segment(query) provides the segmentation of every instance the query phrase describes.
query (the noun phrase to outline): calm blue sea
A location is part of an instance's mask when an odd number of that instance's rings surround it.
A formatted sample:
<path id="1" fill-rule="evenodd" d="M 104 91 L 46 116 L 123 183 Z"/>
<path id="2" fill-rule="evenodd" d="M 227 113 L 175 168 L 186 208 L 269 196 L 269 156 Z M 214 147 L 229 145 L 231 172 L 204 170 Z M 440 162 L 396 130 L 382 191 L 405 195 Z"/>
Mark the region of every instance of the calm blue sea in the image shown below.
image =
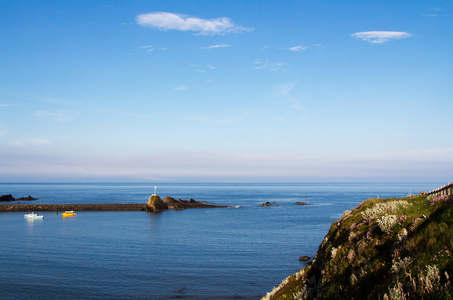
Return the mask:
<path id="1" fill-rule="evenodd" d="M 157 193 L 162 197 L 169 196 L 231 206 L 231 208 L 201 209 L 189 209 L 181 211 L 167 211 L 157 214 L 142 212 L 79 212 L 74 218 L 64 218 L 54 212 L 42 212 L 44 220 L 26 220 L 23 213 L 0 213 L 0 299 L 75 299 L 258 299 L 288 276 L 306 265 L 297 258 L 305 255 L 313 257 L 330 226 L 345 210 L 354 208 L 361 202 L 372 197 L 399 197 L 440 187 L 445 183 L 302 183 L 298 184 L 158 184 Z M 0 184 L 0 195 L 11 194 L 17 198 L 30 195 L 38 199 L 34 204 L 95 203 L 145 203 L 154 191 L 154 184 L 50 184 Z M 310 206 L 295 206 L 296 201 L 305 202 L 305 194 Z M 258 207 L 266 201 L 275 202 L 278 206 Z"/>

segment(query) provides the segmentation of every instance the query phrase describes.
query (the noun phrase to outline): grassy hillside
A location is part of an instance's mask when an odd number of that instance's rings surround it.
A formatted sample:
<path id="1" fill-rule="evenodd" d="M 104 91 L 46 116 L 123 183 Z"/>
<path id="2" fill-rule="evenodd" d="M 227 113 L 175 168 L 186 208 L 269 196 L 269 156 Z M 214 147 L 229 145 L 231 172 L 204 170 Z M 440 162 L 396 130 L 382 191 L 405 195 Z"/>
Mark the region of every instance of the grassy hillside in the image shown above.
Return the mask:
<path id="1" fill-rule="evenodd" d="M 308 266 L 292 276 L 288 277 L 282 284 L 267 295 L 264 299 L 453 299 L 453 288 L 449 278 L 453 273 L 453 196 L 432 196 L 421 195 L 419 196 L 397 199 L 370 199 L 362 203 L 352 211 L 346 211 L 341 219 L 333 223 L 328 233 L 319 248 L 315 257 Z"/>

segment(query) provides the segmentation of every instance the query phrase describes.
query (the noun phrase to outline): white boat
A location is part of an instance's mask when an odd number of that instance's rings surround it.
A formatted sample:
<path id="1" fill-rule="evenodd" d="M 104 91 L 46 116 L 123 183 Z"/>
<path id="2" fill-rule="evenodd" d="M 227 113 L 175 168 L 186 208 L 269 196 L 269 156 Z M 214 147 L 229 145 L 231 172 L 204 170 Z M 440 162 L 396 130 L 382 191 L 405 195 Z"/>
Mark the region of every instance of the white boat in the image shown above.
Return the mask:
<path id="1" fill-rule="evenodd" d="M 44 216 L 42 215 L 34 214 L 36 213 L 32 212 L 28 214 L 26 214 L 25 213 L 24 218 L 31 219 L 43 219 Z"/>

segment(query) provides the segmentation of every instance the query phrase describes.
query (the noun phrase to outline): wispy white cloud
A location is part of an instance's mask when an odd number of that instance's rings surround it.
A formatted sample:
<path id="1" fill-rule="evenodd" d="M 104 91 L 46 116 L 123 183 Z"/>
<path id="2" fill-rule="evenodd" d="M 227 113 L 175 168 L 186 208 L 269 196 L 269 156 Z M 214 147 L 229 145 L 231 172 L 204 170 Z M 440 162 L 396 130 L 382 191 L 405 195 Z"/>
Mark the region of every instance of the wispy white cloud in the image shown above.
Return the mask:
<path id="1" fill-rule="evenodd" d="M 54 112 L 44 111 L 40 110 L 42 111 L 38 111 L 34 114 L 38 117 L 43 118 L 47 118 L 53 121 L 59 122 L 63 122 L 72 120 L 73 118 L 73 114 L 65 111 L 58 111 Z"/>
<path id="2" fill-rule="evenodd" d="M 292 51 L 299 52 L 305 50 L 309 48 L 308 46 L 299 45 L 299 46 L 290 47 L 289 50 Z"/>
<path id="3" fill-rule="evenodd" d="M 152 13 L 141 14 L 136 17 L 137 24 L 141 26 L 158 29 L 164 31 L 172 30 L 183 31 L 191 31 L 196 32 L 201 35 L 222 35 L 229 33 L 249 32 L 254 30 L 254 28 L 239 26 L 233 23 L 230 18 L 224 17 L 212 19 L 202 19 L 185 15 L 166 12 L 150 12 Z"/>
<path id="4" fill-rule="evenodd" d="M 308 46 L 302 45 L 296 46 L 288 48 L 286 49 L 294 52 L 300 52 L 304 50 L 306 50 L 310 48 L 317 47 L 322 47 L 322 45 L 320 44 L 316 44 Z"/>
<path id="5" fill-rule="evenodd" d="M 422 16 L 429 17 L 436 17 L 440 15 L 436 13 L 428 13 L 426 14 L 422 14 Z"/>
<path id="6" fill-rule="evenodd" d="M 194 64 L 190 64 L 190 67 L 195 68 L 197 72 L 203 73 L 207 71 L 208 70 L 215 70 L 216 68 L 215 66 L 210 64 L 206 65 Z"/>
<path id="7" fill-rule="evenodd" d="M 225 44 L 219 44 L 217 45 L 212 45 L 207 47 L 207 49 L 211 49 L 220 48 L 232 47 L 231 45 Z"/>
<path id="8" fill-rule="evenodd" d="M 6 135 L 8 131 L 4 128 L 0 127 L 0 137 Z"/>
<path id="9" fill-rule="evenodd" d="M 179 91 L 183 91 L 187 89 L 188 87 L 183 85 L 179 85 L 181 86 L 174 87 L 174 90 Z"/>
<path id="10" fill-rule="evenodd" d="M 13 106 L 17 106 L 19 104 L 6 103 L 2 103 L 4 104 L 0 104 L 0 108 L 9 107 Z"/>
<path id="11" fill-rule="evenodd" d="M 262 70 L 277 71 L 286 64 L 282 62 L 272 62 L 268 60 L 266 60 L 256 59 L 254 62 L 255 67 L 253 67 L 257 70 Z"/>
<path id="12" fill-rule="evenodd" d="M 33 146 L 43 146 L 52 144 L 52 143 L 49 139 L 45 138 L 34 138 L 30 139 L 27 139 L 15 140 L 11 142 L 10 141 L 9 147 L 16 148 L 23 148 Z"/>
<path id="13" fill-rule="evenodd" d="M 233 116 L 226 118 L 217 118 L 208 116 L 198 115 L 194 115 L 186 116 L 186 119 L 191 121 L 195 121 L 209 124 L 218 125 L 222 125 L 227 124 L 234 123 L 242 119 L 249 117 L 249 114 L 243 114 L 241 115 Z"/>
<path id="14" fill-rule="evenodd" d="M 30 144 L 38 146 L 45 145 L 47 145 L 52 144 L 50 140 L 46 138 L 34 138 L 34 139 L 29 140 Z"/>
<path id="15" fill-rule="evenodd" d="M 291 95 L 291 93 L 294 89 L 297 84 L 296 82 L 290 82 L 288 83 L 281 84 L 273 87 L 273 93 L 272 95 L 277 98 L 281 98 L 287 100 L 291 103 L 291 107 L 295 109 L 300 109 L 300 103 L 298 99 Z"/>
<path id="16" fill-rule="evenodd" d="M 156 50 L 166 51 L 167 49 L 168 48 L 161 47 L 157 47 L 150 45 L 146 45 L 148 46 L 142 46 L 141 48 L 147 51 L 148 52 L 152 52 Z"/>
<path id="17" fill-rule="evenodd" d="M 424 14 L 422 14 L 422 16 L 427 17 L 436 17 L 441 16 L 442 9 L 438 7 L 431 7 L 427 10 L 429 10 L 429 12 Z"/>
<path id="18" fill-rule="evenodd" d="M 411 34 L 406 32 L 388 31 L 369 31 L 365 32 L 358 32 L 350 35 L 353 37 L 360 40 L 369 42 L 373 44 L 380 44 L 393 40 L 401 39 L 410 37 L 413 35 Z"/>

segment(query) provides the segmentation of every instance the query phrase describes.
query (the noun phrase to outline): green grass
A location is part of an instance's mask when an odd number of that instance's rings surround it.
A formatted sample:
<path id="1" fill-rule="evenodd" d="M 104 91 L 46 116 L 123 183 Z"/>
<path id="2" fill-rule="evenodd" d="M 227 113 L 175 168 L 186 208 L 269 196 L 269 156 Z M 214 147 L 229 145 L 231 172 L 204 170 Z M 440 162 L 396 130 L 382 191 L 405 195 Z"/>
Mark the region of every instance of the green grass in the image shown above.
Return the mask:
<path id="1" fill-rule="evenodd" d="M 322 299 L 333 299 L 338 294 L 345 298 L 368 299 L 380 299 L 386 294 L 392 299 L 391 289 L 408 294 L 410 299 L 452 299 L 453 291 L 448 276 L 453 276 L 453 197 L 442 199 L 431 205 L 432 198 L 425 195 L 398 199 L 369 199 L 350 212 L 346 213 L 341 219 L 333 223 L 327 235 L 327 240 L 317 252 L 324 261 L 308 266 L 307 278 L 315 274 L 321 284 Z M 285 292 L 280 292 L 276 299 L 294 299 L 293 295 L 306 283 L 293 279 Z M 386 214 L 396 216 L 397 222 L 394 217 L 384 217 Z M 434 271 L 427 273 L 429 268 Z"/>

